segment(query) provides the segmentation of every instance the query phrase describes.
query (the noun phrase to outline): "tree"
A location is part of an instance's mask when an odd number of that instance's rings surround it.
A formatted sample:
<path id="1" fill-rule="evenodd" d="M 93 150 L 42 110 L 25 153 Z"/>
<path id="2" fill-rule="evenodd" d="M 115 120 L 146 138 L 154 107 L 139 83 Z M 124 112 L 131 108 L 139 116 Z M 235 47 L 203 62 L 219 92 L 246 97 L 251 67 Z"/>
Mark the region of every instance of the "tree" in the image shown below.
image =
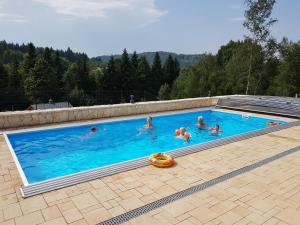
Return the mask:
<path id="1" fill-rule="evenodd" d="M 164 76 L 162 68 L 161 59 L 158 53 L 159 52 L 156 52 L 154 58 L 151 71 L 153 80 L 152 83 L 152 84 L 154 91 L 153 93 L 156 94 L 159 90 L 160 87 L 162 83 L 164 78 L 162 77 Z"/>
<path id="2" fill-rule="evenodd" d="M 245 12 L 245 22 L 242 24 L 251 32 L 251 40 L 253 43 L 250 48 L 250 54 L 248 70 L 247 82 L 245 94 L 247 95 L 249 93 L 249 89 L 251 80 L 252 69 L 253 63 L 252 61 L 253 57 L 253 46 L 258 44 L 262 44 L 266 43 L 270 35 L 270 27 L 278 20 L 271 18 L 272 10 L 276 0 L 245 0 L 245 3 L 248 8 Z"/>
<path id="3" fill-rule="evenodd" d="M 167 84 L 165 84 L 161 86 L 159 92 L 159 99 L 162 100 L 169 100 L 171 95 L 171 89 L 169 85 Z"/>
<path id="4" fill-rule="evenodd" d="M 131 91 L 132 90 L 138 90 L 139 86 L 138 79 L 138 69 L 139 59 L 137 54 L 135 50 L 133 54 L 132 53 L 131 62 L 132 67 L 131 70 L 132 70 L 130 75 L 129 78 L 128 83 L 129 83 Z"/>
<path id="5" fill-rule="evenodd" d="M 270 89 L 271 94 L 277 95 L 288 96 L 294 97 L 296 94 L 300 95 L 300 42 L 296 43 L 290 42 L 285 38 L 280 44 L 280 55 L 281 59 L 278 68 L 278 74 L 275 78 Z"/>
<path id="6" fill-rule="evenodd" d="M 9 73 L 7 85 L 7 100 L 11 106 L 12 108 L 9 109 L 22 109 L 22 107 L 26 107 L 26 100 L 24 94 L 23 86 L 21 82 L 21 76 L 19 72 L 19 64 L 16 58 L 13 63 L 9 66 Z"/>
<path id="7" fill-rule="evenodd" d="M 31 69 L 33 69 L 35 65 L 36 59 L 36 51 L 35 46 L 31 43 L 29 43 L 28 46 L 28 53 L 25 54 L 25 57 L 23 63 L 22 69 L 23 79 L 27 79 L 26 78 L 29 74 Z"/>
<path id="8" fill-rule="evenodd" d="M 164 64 L 163 68 L 164 76 L 163 83 L 167 83 L 170 87 L 171 86 L 173 82 L 176 78 L 178 75 L 178 62 L 176 65 L 170 53 Z"/>
<path id="9" fill-rule="evenodd" d="M 35 103 L 40 102 L 48 102 L 49 98 L 55 100 L 59 98 L 59 93 L 60 89 L 59 86 L 59 82 L 56 76 L 55 71 L 53 67 L 53 63 L 51 51 L 49 48 L 46 48 L 43 54 L 38 57 L 34 66 L 34 68 L 29 71 L 29 75 L 25 79 L 24 84 L 25 92 L 28 97 L 31 101 Z"/>
<path id="10" fill-rule="evenodd" d="M 7 107 L 7 88 L 8 76 L 7 71 L 3 64 L 0 61 L 0 108 L 2 109 L 6 109 Z"/>
<path id="11" fill-rule="evenodd" d="M 145 90 L 146 91 L 151 92 L 152 88 L 151 70 L 148 62 L 144 56 L 139 59 L 138 70 L 138 78 L 137 83 L 138 81 L 139 86 L 138 90 L 140 95 L 144 95 Z"/>
<path id="12" fill-rule="evenodd" d="M 131 89 L 130 79 L 132 71 L 132 66 L 130 61 L 129 56 L 126 49 L 124 49 L 121 57 L 120 72 L 121 76 L 121 80 L 118 82 L 121 82 L 122 86 L 121 90 L 125 90 L 127 91 Z"/>
<path id="13" fill-rule="evenodd" d="M 105 78 L 104 79 L 105 84 L 104 87 L 106 90 L 118 90 L 118 87 L 120 87 L 120 81 L 117 79 L 119 78 L 117 74 L 117 69 L 115 63 L 114 57 L 112 55 L 106 67 L 106 69 L 104 75 Z"/>
<path id="14" fill-rule="evenodd" d="M 213 91 L 216 93 L 220 93 L 216 91 L 223 89 L 222 86 L 216 87 L 215 86 L 218 79 L 217 66 L 216 57 L 212 55 L 205 55 L 200 61 L 199 63 L 191 67 L 182 70 L 179 76 L 175 81 L 172 88 L 171 97 L 174 98 L 181 98 L 192 97 L 207 96 L 209 92 Z"/>
<path id="15" fill-rule="evenodd" d="M 58 51 L 55 52 L 53 67 L 54 66 L 55 79 L 57 80 L 58 84 L 58 96 L 62 96 L 59 98 L 63 98 L 63 97 L 65 94 L 63 89 L 64 85 L 63 81 L 63 77 L 66 70 L 65 65 L 64 66 L 60 55 Z"/>

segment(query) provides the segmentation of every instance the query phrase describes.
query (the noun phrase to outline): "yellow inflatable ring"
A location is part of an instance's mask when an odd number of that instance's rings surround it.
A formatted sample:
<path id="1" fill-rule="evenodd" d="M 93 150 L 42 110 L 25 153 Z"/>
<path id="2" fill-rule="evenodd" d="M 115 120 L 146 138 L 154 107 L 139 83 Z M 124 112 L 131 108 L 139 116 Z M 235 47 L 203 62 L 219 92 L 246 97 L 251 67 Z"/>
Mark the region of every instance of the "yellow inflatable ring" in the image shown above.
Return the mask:
<path id="1" fill-rule="evenodd" d="M 151 164 L 157 167 L 170 167 L 174 165 L 174 158 L 173 160 L 172 156 L 166 154 L 160 153 L 155 153 L 157 154 L 152 154 L 149 158 L 149 160 L 150 164 Z"/>

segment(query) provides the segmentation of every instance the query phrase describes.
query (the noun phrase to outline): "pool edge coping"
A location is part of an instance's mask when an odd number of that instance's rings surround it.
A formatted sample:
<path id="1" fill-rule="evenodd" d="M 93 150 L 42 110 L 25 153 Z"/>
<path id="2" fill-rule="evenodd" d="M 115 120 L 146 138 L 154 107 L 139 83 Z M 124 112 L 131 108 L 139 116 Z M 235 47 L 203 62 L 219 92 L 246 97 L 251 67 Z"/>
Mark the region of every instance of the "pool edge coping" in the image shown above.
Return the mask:
<path id="1" fill-rule="evenodd" d="M 24 186 L 20 188 L 21 193 L 24 198 L 51 191 L 74 185 L 81 183 L 86 182 L 104 177 L 128 171 L 149 165 L 148 161 L 148 157 L 143 157 L 122 162 L 75 173 L 68 175 L 56 178 L 49 179 L 45 181 L 38 182 L 31 184 L 29 184 L 21 166 L 14 151 L 6 134 L 7 133 L 3 133 L 4 136 L 14 160 L 24 185 Z M 195 153 L 217 147 L 258 136 L 285 129 L 300 125 L 300 121 L 293 121 L 280 125 L 252 131 L 203 143 L 190 146 L 173 150 L 166 152 L 176 158 Z"/>

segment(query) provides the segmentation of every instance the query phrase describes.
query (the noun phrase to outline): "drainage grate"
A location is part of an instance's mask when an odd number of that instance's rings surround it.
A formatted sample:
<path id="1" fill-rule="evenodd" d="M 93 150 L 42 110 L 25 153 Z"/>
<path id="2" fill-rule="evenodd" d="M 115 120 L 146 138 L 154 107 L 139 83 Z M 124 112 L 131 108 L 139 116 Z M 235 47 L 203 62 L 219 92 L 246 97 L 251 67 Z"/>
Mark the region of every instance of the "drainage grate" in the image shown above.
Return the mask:
<path id="1" fill-rule="evenodd" d="M 201 184 L 197 185 L 163 198 L 130 211 L 102 222 L 97 225 L 111 225 L 120 224 L 129 221 L 129 220 L 142 215 L 163 206 L 192 194 L 203 190 L 237 176 L 255 169 L 269 163 L 286 156 L 296 152 L 300 150 L 300 146 L 288 150 L 265 159 L 255 163 L 236 170 L 211 180 L 205 182 Z"/>

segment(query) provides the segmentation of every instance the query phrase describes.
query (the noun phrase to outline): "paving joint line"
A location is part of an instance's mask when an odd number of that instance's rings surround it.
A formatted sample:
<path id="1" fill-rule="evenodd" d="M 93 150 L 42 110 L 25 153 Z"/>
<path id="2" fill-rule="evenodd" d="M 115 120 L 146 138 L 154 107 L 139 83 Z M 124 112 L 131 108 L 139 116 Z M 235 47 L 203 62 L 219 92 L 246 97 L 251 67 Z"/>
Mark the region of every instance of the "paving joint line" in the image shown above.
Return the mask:
<path id="1" fill-rule="evenodd" d="M 300 151 L 300 146 L 298 146 L 264 159 L 252 164 L 246 166 L 223 175 L 213 179 L 197 185 L 190 187 L 186 189 L 160 199 L 122 214 L 109 219 L 102 222 L 98 223 L 98 225 L 112 225 L 124 223 L 132 219 L 154 210 L 161 207 L 188 196 L 194 193 L 201 191 L 235 177 L 248 172 L 279 159 L 294 153 Z"/>

